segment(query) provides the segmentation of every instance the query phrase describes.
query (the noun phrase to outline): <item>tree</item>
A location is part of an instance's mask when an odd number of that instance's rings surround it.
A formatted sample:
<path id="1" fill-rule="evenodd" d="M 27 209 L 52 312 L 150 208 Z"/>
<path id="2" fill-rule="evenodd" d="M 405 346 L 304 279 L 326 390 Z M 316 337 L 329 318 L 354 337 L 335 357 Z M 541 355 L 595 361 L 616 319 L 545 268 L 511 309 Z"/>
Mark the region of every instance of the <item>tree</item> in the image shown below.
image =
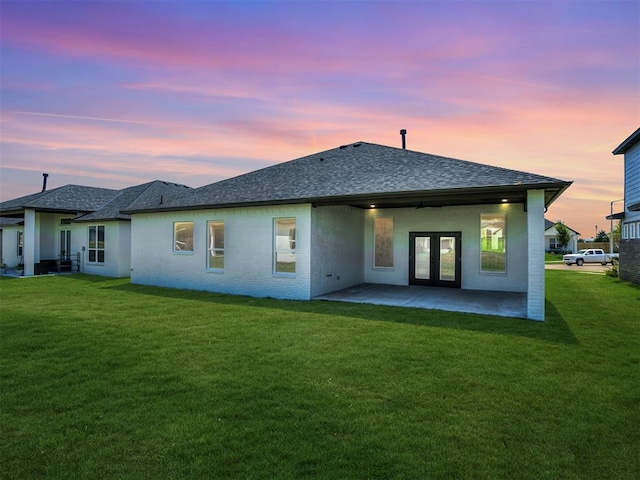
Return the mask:
<path id="1" fill-rule="evenodd" d="M 595 242 L 609 242 L 609 237 L 604 230 L 602 230 L 598 232 L 596 237 L 595 238 Z"/>
<path id="2" fill-rule="evenodd" d="M 614 252 L 617 252 L 618 250 L 621 237 L 622 221 L 618 221 L 617 226 L 613 229 L 612 233 Z"/>
<path id="3" fill-rule="evenodd" d="M 571 239 L 571 235 L 569 230 L 564 223 L 561 221 L 555 225 L 556 233 L 556 238 L 558 243 L 561 247 L 562 253 L 565 253 L 566 246 L 567 246 Z"/>

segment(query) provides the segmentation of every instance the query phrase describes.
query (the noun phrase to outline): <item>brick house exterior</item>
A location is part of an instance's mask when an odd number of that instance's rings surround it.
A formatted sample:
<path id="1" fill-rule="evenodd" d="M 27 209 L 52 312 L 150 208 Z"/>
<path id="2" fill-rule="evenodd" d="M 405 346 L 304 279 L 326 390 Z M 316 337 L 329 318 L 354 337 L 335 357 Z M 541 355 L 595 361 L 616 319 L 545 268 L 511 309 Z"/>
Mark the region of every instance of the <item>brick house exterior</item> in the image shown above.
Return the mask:
<path id="1" fill-rule="evenodd" d="M 544 288 L 545 210 L 571 183 L 549 177 L 364 142 L 356 142 L 204 186 L 161 201 L 157 197 L 122 211 L 131 215 L 131 283 L 277 298 L 303 300 L 364 283 L 395 285 L 428 285 L 477 290 L 527 293 L 527 318 L 544 321 L 545 292 Z"/>
<path id="2" fill-rule="evenodd" d="M 64 265 L 65 269 L 91 274 L 114 277 L 128 277 L 130 273 L 131 246 L 130 241 L 131 220 L 129 215 L 121 213 L 121 209 L 134 206 L 148 196 L 155 198 L 175 194 L 189 188 L 184 186 L 162 181 L 155 181 L 119 190 L 75 185 L 67 185 L 39 192 L 0 203 L 0 242 L 4 261 L 12 270 L 22 261 L 24 265 L 24 275 L 28 276 L 57 271 Z"/>
<path id="3" fill-rule="evenodd" d="M 618 219 L 622 221 L 621 238 L 619 248 L 620 261 L 619 270 L 619 277 L 624 280 L 640 284 L 640 127 L 619 145 L 613 152 L 614 155 L 624 154 L 624 211 L 607 217 L 607 219 Z"/>

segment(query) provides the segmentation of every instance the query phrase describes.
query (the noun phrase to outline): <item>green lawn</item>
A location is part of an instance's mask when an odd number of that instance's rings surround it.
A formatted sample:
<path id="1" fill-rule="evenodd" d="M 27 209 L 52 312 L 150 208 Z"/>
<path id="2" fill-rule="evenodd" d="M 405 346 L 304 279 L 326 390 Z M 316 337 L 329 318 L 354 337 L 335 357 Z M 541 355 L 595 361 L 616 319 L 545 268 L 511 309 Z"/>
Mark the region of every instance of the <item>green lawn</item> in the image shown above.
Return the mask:
<path id="1" fill-rule="evenodd" d="M 563 255 L 559 254 L 545 253 L 545 263 L 558 263 L 562 262 Z"/>
<path id="2" fill-rule="evenodd" d="M 341 303 L 278 301 L 136 286 L 127 281 L 80 275 L 21 279 L 0 279 L 0 479 L 156 478 L 310 479 L 638 479 L 640 470 L 640 288 L 609 277 L 547 271 L 547 323 L 476 315 Z"/>

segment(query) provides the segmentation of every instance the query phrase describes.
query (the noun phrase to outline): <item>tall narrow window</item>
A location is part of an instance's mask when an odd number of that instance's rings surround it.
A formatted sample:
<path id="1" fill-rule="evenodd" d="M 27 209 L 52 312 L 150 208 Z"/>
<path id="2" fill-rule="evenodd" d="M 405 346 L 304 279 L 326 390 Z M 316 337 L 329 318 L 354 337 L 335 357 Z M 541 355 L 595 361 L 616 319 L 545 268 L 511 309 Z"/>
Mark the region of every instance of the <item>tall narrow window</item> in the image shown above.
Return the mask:
<path id="1" fill-rule="evenodd" d="M 193 252 L 193 242 L 194 222 L 174 222 L 174 252 Z"/>
<path id="2" fill-rule="evenodd" d="M 506 273 L 506 223 L 504 214 L 481 214 L 481 272 L 502 273 Z"/>
<path id="3" fill-rule="evenodd" d="M 23 254 L 23 232 L 18 230 L 17 235 L 17 256 L 22 258 Z"/>
<path id="4" fill-rule="evenodd" d="M 394 227 L 393 222 L 393 218 L 374 218 L 374 268 L 391 268 L 394 266 L 393 257 L 393 233 Z"/>
<path id="5" fill-rule="evenodd" d="M 67 260 L 70 258 L 71 250 L 70 252 L 71 246 L 71 230 L 60 230 L 59 255 L 61 260 Z"/>
<path id="6" fill-rule="evenodd" d="M 294 274 L 296 271 L 296 219 L 274 219 L 274 273 Z"/>
<path id="7" fill-rule="evenodd" d="M 208 249 L 209 253 L 208 258 L 208 268 L 212 270 L 220 270 L 224 269 L 224 221 L 208 221 L 208 233 L 209 237 L 208 242 Z"/>
<path id="8" fill-rule="evenodd" d="M 105 259 L 105 227 L 102 225 L 93 225 L 89 227 L 89 238 L 88 261 L 92 263 L 104 263 Z"/>

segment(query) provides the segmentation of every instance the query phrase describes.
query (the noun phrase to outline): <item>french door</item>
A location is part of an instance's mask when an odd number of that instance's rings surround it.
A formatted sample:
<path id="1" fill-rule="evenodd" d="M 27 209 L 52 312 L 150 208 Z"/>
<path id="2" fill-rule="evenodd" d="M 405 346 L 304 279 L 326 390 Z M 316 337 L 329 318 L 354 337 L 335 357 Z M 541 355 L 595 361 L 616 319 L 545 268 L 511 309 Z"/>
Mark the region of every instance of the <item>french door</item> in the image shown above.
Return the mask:
<path id="1" fill-rule="evenodd" d="M 409 284 L 451 287 L 456 288 L 461 288 L 461 232 L 410 232 L 409 264 Z"/>

